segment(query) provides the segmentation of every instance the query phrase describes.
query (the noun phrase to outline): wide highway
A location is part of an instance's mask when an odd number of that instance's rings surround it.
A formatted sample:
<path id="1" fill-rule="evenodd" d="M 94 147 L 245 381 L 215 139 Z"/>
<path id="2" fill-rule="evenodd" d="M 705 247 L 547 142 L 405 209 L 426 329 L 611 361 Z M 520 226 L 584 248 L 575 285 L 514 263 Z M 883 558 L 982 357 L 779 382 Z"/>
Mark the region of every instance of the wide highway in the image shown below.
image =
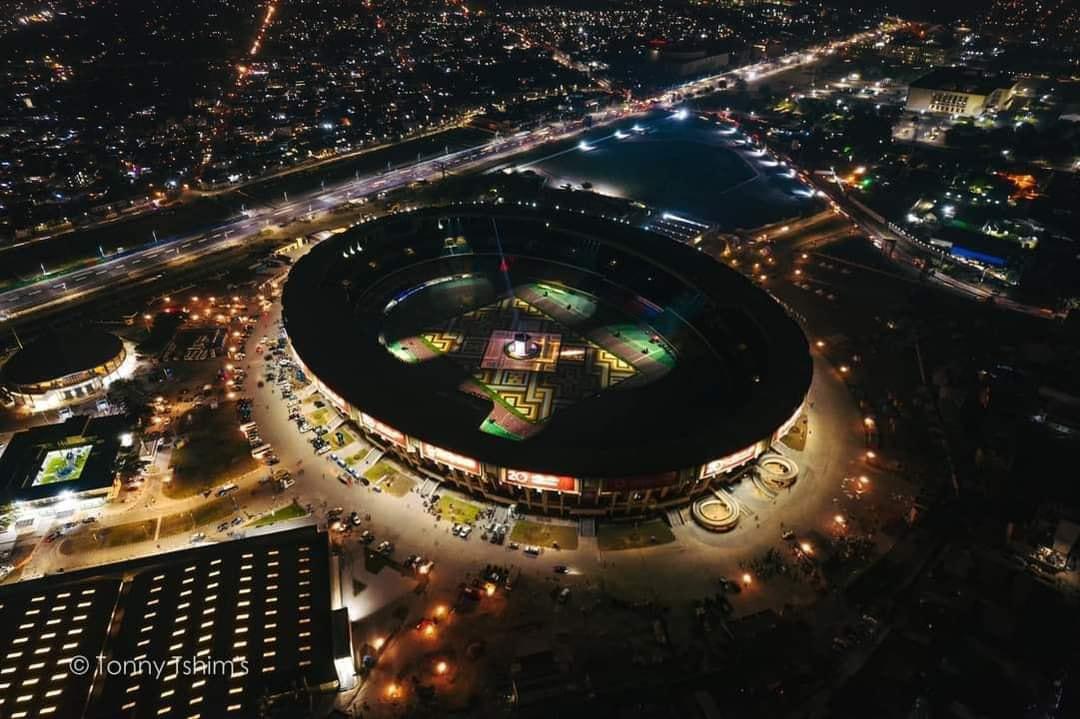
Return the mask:
<path id="1" fill-rule="evenodd" d="M 247 238 L 269 227 L 278 226 L 335 208 L 352 200 L 399 188 L 419 180 L 437 178 L 445 171 L 459 172 L 530 151 L 542 144 L 564 138 L 583 129 L 582 123 L 557 123 L 508 137 L 497 137 L 480 145 L 382 172 L 356 178 L 294 196 L 282 197 L 281 201 L 247 209 L 240 217 L 210 230 L 146 246 L 74 271 L 55 275 L 45 274 L 37 281 L 0 293 L 0 322 L 20 320 L 42 311 L 86 299 L 95 293 L 153 277 L 217 252 L 241 245 Z M 719 81 L 740 78 L 753 82 L 813 62 L 842 46 L 866 39 L 878 31 L 867 31 L 814 48 L 806 49 L 783 57 L 692 81 L 658 96 L 593 117 L 593 128 L 625 120 L 659 104 L 670 104 L 682 96 L 711 88 Z"/>

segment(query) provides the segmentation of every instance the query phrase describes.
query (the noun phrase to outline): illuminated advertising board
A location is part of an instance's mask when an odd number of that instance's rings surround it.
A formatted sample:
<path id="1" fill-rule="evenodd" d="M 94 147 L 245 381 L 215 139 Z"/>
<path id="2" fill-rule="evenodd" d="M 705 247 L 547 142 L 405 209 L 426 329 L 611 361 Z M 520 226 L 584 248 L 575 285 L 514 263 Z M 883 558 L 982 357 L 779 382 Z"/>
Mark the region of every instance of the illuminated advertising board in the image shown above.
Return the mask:
<path id="1" fill-rule="evenodd" d="M 757 453 L 757 443 L 744 449 L 722 458 L 710 462 L 702 468 L 701 474 L 701 478 L 707 478 L 720 474 L 747 462 L 753 459 Z"/>
<path id="2" fill-rule="evenodd" d="M 394 443 L 402 447 L 406 446 L 405 434 L 379 421 L 365 413 L 361 413 L 361 421 L 365 428 Z"/>
<path id="3" fill-rule="evenodd" d="M 420 442 L 420 451 L 422 456 L 430 460 L 438 462 L 467 473 L 478 476 L 480 473 L 480 464 L 475 460 L 423 442 Z"/>
<path id="4" fill-rule="evenodd" d="M 564 492 L 576 494 L 580 493 L 578 482 L 575 478 L 568 476 L 549 475 L 516 470 L 505 470 L 505 479 L 507 483 L 543 490 Z"/>

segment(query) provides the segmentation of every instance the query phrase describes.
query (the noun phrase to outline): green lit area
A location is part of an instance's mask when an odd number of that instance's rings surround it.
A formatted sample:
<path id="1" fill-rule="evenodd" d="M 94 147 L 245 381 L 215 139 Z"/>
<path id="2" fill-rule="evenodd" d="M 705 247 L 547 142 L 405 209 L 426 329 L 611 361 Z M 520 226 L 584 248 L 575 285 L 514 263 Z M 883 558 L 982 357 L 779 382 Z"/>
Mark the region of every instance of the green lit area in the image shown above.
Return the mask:
<path id="1" fill-rule="evenodd" d="M 91 444 L 77 446 L 51 450 L 45 455 L 40 470 L 30 486 L 41 486 L 61 482 L 75 481 L 80 477 L 93 448 Z"/>

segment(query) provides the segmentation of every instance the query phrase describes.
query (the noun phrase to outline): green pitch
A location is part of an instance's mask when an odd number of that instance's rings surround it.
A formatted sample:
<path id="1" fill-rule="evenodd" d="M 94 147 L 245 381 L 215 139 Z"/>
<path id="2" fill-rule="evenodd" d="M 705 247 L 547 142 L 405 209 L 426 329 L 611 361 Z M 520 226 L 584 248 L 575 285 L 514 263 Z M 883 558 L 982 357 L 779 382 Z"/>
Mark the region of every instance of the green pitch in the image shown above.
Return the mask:
<path id="1" fill-rule="evenodd" d="M 87 460 L 92 450 L 92 445 L 86 445 L 53 450 L 48 452 L 42 462 L 41 467 L 31 486 L 40 486 L 60 482 L 75 481 L 80 477 Z"/>

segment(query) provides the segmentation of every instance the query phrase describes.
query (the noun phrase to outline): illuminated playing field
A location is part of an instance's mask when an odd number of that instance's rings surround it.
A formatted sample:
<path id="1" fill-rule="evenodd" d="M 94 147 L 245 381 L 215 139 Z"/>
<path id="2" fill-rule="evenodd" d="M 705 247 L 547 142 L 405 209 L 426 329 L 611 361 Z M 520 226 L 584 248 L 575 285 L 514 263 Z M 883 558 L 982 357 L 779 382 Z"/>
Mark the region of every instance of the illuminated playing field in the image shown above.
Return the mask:
<path id="1" fill-rule="evenodd" d="M 461 314 L 392 343 L 388 349 L 403 362 L 420 362 L 444 356 L 458 363 L 472 375 L 458 389 L 471 395 L 492 401 L 492 410 L 478 429 L 508 439 L 523 439 L 537 432 L 559 409 L 624 383 L 630 386 L 653 382 L 675 366 L 675 356 L 668 343 L 647 325 L 589 295 L 555 283 L 529 283 L 514 287 L 512 295 Z M 525 333 L 536 347 L 535 357 L 514 358 L 504 350 L 517 333 Z"/>
<path id="2" fill-rule="evenodd" d="M 62 482 L 74 481 L 80 477 L 93 447 L 90 443 L 79 446 L 47 451 L 41 465 L 41 468 L 30 486 L 39 486 Z"/>

